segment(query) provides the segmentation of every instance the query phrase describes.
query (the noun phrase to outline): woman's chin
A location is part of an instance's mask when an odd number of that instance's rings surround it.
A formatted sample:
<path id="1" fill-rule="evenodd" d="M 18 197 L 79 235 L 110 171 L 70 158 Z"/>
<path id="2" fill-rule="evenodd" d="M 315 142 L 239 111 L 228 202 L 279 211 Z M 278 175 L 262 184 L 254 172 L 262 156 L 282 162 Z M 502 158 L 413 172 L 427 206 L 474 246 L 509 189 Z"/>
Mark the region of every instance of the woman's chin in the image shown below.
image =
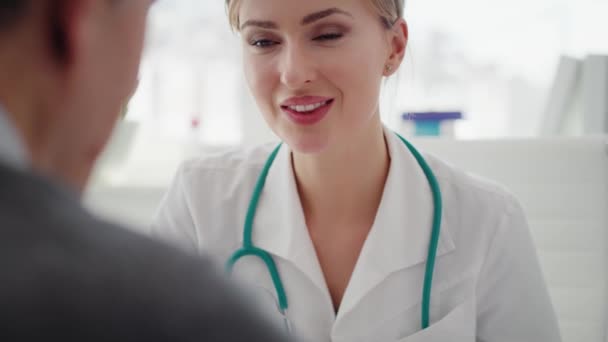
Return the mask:
<path id="1" fill-rule="evenodd" d="M 301 138 L 297 139 L 287 139 L 286 142 L 290 147 L 292 151 L 302 154 L 318 154 L 324 151 L 327 147 L 328 143 L 327 139 L 319 138 Z"/>

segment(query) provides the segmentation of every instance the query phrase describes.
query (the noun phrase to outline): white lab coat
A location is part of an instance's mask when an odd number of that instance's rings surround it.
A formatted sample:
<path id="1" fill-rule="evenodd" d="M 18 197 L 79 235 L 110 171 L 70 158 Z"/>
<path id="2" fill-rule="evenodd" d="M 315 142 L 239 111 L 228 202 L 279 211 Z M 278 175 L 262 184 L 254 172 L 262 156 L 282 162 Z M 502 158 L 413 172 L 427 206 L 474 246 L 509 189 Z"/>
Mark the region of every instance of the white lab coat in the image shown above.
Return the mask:
<path id="1" fill-rule="evenodd" d="M 289 308 L 287 315 L 296 333 L 306 341 L 351 342 L 355 341 L 550 342 L 560 341 L 559 330 L 526 221 L 519 203 L 500 187 L 466 174 L 430 156 L 425 156 L 438 180 L 443 196 L 443 220 L 437 255 L 430 310 L 431 326 L 421 331 L 421 299 L 424 271 L 433 213 L 432 197 L 427 180 L 413 156 L 395 135 L 386 130 L 391 163 L 385 189 L 374 224 L 365 242 L 340 306 L 336 314 L 306 226 L 292 170 L 289 148 L 284 144 L 270 170 L 254 221 L 253 241 L 256 246 L 270 252 L 276 262 L 287 293 Z M 182 165 L 154 220 L 153 233 L 189 249 L 210 254 L 222 265 L 242 243 L 244 217 L 259 173 L 275 144 L 235 151 L 188 162 Z M 253 257 L 246 257 L 237 263 L 233 274 L 256 294 L 261 307 L 280 325 L 282 321 L 277 309 L 275 290 L 263 262 Z"/>

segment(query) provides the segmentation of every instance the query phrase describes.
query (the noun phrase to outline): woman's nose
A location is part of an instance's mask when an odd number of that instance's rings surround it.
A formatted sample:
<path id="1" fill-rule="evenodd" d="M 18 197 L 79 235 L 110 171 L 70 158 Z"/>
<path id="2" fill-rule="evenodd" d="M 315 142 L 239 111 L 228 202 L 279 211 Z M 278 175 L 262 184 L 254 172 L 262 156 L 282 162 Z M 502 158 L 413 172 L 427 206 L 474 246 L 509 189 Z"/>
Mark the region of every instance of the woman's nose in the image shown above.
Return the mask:
<path id="1" fill-rule="evenodd" d="M 316 79 L 316 69 L 314 61 L 298 47 L 292 46 L 285 49 L 281 58 L 279 67 L 280 69 L 281 81 L 288 89 L 298 89 L 311 82 Z"/>

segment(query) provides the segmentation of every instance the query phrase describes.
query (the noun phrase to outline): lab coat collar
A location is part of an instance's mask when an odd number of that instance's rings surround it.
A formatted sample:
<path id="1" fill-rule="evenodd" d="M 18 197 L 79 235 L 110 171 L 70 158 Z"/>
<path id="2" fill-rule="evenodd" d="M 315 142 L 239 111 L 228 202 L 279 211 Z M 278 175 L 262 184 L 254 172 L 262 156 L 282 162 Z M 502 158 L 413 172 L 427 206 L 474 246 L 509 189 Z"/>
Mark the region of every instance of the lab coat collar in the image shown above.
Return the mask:
<path id="1" fill-rule="evenodd" d="M 389 172 L 375 221 L 365 242 L 339 309 L 338 319 L 353 309 L 363 297 L 392 273 L 426 262 L 431 229 L 433 210 L 432 195 L 427 178 L 414 157 L 399 139 L 392 131 L 385 129 L 385 135 L 391 160 Z M 264 190 L 261 196 L 253 226 L 253 241 L 256 246 L 290 262 L 302 272 L 322 291 L 329 297 L 328 289 L 307 229 L 293 171 L 291 153 L 287 145 L 283 145 L 269 171 Z M 438 258 L 456 248 L 447 228 L 442 225 L 437 254 Z"/>
<path id="2" fill-rule="evenodd" d="M 283 144 L 268 174 L 265 186 L 259 201 L 253 225 L 253 233 L 252 237 L 254 245 L 290 262 L 308 277 L 318 288 L 329 296 L 323 274 L 317 259 L 315 250 L 308 232 L 298 192 L 292 165 L 291 151 L 287 145 Z"/>
<path id="3" fill-rule="evenodd" d="M 364 296 L 393 273 L 424 263 L 427 258 L 434 210 L 432 193 L 426 176 L 415 158 L 394 132 L 385 128 L 385 136 L 391 160 L 389 172 L 375 221 L 364 245 L 340 307 L 338 319 L 352 310 Z M 442 224 L 436 257 L 444 255 L 454 250 L 455 246 L 448 227 Z"/>

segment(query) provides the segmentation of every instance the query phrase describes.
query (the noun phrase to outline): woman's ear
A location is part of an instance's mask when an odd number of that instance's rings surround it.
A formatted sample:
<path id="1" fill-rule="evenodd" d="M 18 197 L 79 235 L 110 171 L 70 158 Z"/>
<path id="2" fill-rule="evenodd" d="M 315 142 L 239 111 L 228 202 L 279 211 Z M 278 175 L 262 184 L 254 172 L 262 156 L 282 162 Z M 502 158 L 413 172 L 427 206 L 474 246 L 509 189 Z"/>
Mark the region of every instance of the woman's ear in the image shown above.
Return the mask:
<path id="1" fill-rule="evenodd" d="M 407 47 L 408 39 L 409 35 L 407 23 L 403 18 L 399 18 L 393 25 L 389 33 L 390 52 L 385 69 L 385 76 L 389 76 L 398 69 L 404 58 Z"/>

